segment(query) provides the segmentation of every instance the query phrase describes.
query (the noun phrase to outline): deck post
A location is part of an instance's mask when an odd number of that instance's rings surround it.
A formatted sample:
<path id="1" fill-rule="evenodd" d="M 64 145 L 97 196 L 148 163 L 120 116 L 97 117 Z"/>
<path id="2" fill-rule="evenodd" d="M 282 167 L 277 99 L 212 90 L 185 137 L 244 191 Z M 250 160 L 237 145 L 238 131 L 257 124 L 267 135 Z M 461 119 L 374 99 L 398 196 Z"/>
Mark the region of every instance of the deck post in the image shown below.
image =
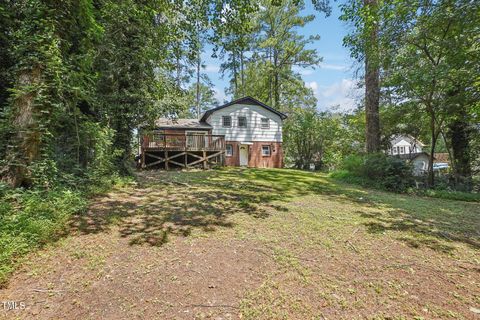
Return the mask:
<path id="1" fill-rule="evenodd" d="M 169 170 L 169 162 L 168 155 L 168 151 L 165 151 L 165 169 L 168 170 Z"/>
<path id="2" fill-rule="evenodd" d="M 206 170 L 207 168 L 207 163 L 206 152 L 204 149 L 203 154 L 203 169 Z"/>
<path id="3" fill-rule="evenodd" d="M 183 168 L 201 167 L 205 170 L 211 166 L 225 161 L 224 156 L 224 148 L 225 144 L 223 135 L 210 135 L 206 136 L 203 134 L 194 135 L 178 134 L 167 134 L 160 132 L 151 134 L 151 142 L 147 143 L 149 137 L 146 136 L 144 142 L 141 146 L 140 166 L 146 169 L 153 166 L 160 165 L 166 170 L 174 169 L 178 167 Z"/>

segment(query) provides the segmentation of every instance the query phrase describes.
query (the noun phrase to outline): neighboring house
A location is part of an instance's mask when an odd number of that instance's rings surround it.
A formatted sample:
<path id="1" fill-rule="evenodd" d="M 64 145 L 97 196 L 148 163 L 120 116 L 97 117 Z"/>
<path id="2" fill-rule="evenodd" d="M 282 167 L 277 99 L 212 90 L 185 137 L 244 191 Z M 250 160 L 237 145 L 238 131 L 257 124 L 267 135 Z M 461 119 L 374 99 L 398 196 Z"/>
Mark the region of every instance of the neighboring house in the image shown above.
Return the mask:
<path id="1" fill-rule="evenodd" d="M 388 151 L 388 154 L 392 155 L 396 155 L 421 153 L 423 148 L 425 145 L 413 137 L 408 135 L 398 135 L 390 140 L 391 147 Z"/>
<path id="2" fill-rule="evenodd" d="M 429 164 L 429 154 L 425 152 L 421 152 L 419 153 L 399 154 L 394 156 L 407 161 L 408 162 L 412 164 L 413 170 L 413 174 L 418 176 L 421 175 L 425 174 L 428 170 Z"/>
<path id="3" fill-rule="evenodd" d="M 282 132 L 282 124 L 286 116 L 280 112 L 251 97 L 246 97 L 231 102 L 205 112 L 201 119 L 159 119 L 155 124 L 154 130 L 140 134 L 141 138 L 141 167 L 158 167 L 168 169 L 172 167 L 190 167 L 198 165 L 205 167 L 213 163 L 231 166 L 268 167 L 283 167 Z"/>
<path id="4" fill-rule="evenodd" d="M 422 175 L 428 171 L 429 159 L 429 154 L 422 151 L 425 145 L 421 142 L 413 137 L 409 135 L 398 135 L 394 137 L 390 140 L 391 147 L 386 151 L 390 155 L 395 156 L 405 160 L 412 164 L 413 170 L 414 175 Z"/>

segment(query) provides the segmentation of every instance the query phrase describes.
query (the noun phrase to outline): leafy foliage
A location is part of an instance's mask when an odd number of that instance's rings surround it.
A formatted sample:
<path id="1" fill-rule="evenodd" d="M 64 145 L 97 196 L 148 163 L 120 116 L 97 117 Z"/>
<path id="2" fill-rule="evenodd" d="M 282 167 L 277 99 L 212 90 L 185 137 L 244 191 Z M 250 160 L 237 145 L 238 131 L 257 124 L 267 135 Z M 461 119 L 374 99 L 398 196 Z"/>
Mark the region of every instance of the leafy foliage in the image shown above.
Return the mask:
<path id="1" fill-rule="evenodd" d="M 63 233 L 72 214 L 80 212 L 86 209 L 86 201 L 81 193 L 63 190 L 53 190 L 48 192 L 13 190 L 4 189 L 0 203 L 0 285 L 3 284 L 7 276 L 11 273 L 16 262 L 25 254 L 55 239 Z"/>
<path id="2" fill-rule="evenodd" d="M 312 164 L 316 170 L 329 170 L 338 168 L 344 156 L 355 151 L 352 140 L 347 131 L 344 125 L 346 119 L 338 114 L 333 114 L 326 112 L 319 112 L 312 108 L 297 108 L 285 122 L 285 131 L 284 144 L 286 152 L 286 163 L 301 169 L 309 169 Z"/>
<path id="3" fill-rule="evenodd" d="M 370 154 L 361 156 L 357 155 L 352 155 L 345 158 L 341 168 L 345 171 L 336 172 L 332 174 L 333 177 L 352 182 L 361 183 L 372 186 L 391 191 L 403 192 L 414 185 L 414 181 L 412 173 L 412 168 L 404 161 L 400 159 L 387 156 L 381 153 L 376 154 Z"/>

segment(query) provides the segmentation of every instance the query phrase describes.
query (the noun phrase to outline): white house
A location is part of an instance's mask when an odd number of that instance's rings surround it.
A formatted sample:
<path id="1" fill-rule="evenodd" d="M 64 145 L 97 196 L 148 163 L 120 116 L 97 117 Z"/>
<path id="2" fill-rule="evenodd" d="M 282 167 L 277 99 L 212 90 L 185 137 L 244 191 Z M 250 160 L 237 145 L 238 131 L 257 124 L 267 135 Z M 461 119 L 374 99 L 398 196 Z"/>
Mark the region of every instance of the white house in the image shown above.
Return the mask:
<path id="1" fill-rule="evenodd" d="M 412 154 L 421 153 L 422 149 L 425 145 L 421 142 L 413 137 L 408 135 L 398 135 L 390 140 L 391 147 L 388 151 L 388 154 L 393 155 Z"/>
<path id="2" fill-rule="evenodd" d="M 407 161 L 412 164 L 413 168 L 413 173 L 416 175 L 421 175 L 427 172 L 428 168 L 429 160 L 429 154 L 422 151 L 425 145 L 421 142 L 413 137 L 409 135 L 398 135 L 394 137 L 390 140 L 391 147 L 387 151 L 388 154 L 398 157 Z"/>
<path id="3" fill-rule="evenodd" d="M 282 126 L 285 115 L 253 98 L 249 97 L 245 97 L 210 110 L 205 113 L 199 121 L 207 123 L 212 127 L 212 135 L 225 135 L 226 147 L 226 164 L 233 166 L 270 167 L 283 167 L 282 134 Z"/>
<path id="4" fill-rule="evenodd" d="M 273 167 L 283 167 L 282 132 L 282 125 L 286 115 L 251 97 L 244 97 L 207 111 L 200 119 L 168 119 L 164 118 L 157 120 L 155 128 L 142 136 L 141 146 L 142 167 L 150 167 L 155 166 L 168 168 L 173 167 L 190 167 L 202 163 L 204 167 L 216 159 L 228 166 Z"/>

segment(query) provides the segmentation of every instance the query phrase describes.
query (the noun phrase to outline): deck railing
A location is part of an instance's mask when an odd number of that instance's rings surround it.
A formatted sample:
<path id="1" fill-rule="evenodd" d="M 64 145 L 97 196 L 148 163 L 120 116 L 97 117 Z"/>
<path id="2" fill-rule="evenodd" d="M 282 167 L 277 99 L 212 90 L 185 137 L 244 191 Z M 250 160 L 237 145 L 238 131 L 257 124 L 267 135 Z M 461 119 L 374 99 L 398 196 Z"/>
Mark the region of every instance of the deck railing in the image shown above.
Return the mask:
<path id="1" fill-rule="evenodd" d="M 225 137 L 222 135 L 182 134 L 174 134 L 152 133 L 143 136 L 142 147 L 146 150 L 160 150 L 183 151 L 220 151 L 225 150 Z"/>

